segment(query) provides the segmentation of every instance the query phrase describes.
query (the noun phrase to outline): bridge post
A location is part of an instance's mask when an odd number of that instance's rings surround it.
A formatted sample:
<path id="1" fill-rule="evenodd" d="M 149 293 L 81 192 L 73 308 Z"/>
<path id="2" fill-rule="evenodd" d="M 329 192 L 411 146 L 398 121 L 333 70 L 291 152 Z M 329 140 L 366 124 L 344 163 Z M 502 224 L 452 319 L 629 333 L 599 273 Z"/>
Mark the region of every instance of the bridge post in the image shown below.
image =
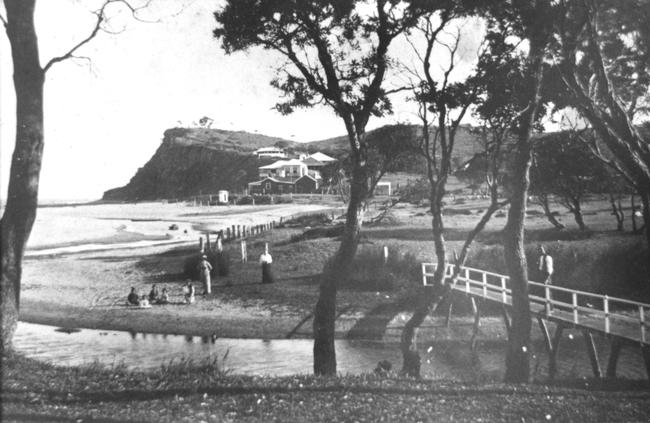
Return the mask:
<path id="1" fill-rule="evenodd" d="M 605 333 L 608 334 L 610 333 L 610 323 L 609 302 L 609 298 L 606 294 L 603 301 L 603 305 L 605 316 Z"/>
<path id="2" fill-rule="evenodd" d="M 510 335 L 511 327 L 511 319 L 508 311 L 506 306 L 502 304 L 502 314 L 504 321 L 504 325 L 509 338 Z"/>
<path id="3" fill-rule="evenodd" d="M 588 354 L 594 375 L 594 377 L 598 379 L 602 377 L 599 361 L 592 333 L 587 329 L 583 329 L 583 334 Z"/>
<path id="4" fill-rule="evenodd" d="M 650 346 L 648 345 L 642 345 L 641 347 L 641 351 L 644 362 L 646 369 L 646 373 L 648 377 L 649 380 L 650 378 Z"/>
<path id="5" fill-rule="evenodd" d="M 472 304 L 474 315 L 474 320 L 472 332 L 472 336 L 470 342 L 470 347 L 473 352 L 476 348 L 476 339 L 478 335 L 478 332 L 480 324 L 480 307 L 479 309 L 480 303 L 472 296 Z"/>
<path id="6" fill-rule="evenodd" d="M 639 307 L 639 319 L 641 335 L 640 338 L 642 343 L 646 343 L 646 334 L 645 319 L 644 308 L 641 304 Z"/>
<path id="7" fill-rule="evenodd" d="M 555 331 L 553 339 L 551 345 L 551 349 L 549 353 L 549 379 L 553 380 L 556 374 L 557 370 L 557 358 L 559 350 L 559 343 L 562 336 L 563 331 L 565 327 L 565 324 L 561 322 L 558 322 Z"/>
<path id="8" fill-rule="evenodd" d="M 623 343 L 618 337 L 612 339 L 611 345 L 611 349 L 608 361 L 608 364 L 606 372 L 606 378 L 616 378 L 616 373 L 617 363 Z"/>

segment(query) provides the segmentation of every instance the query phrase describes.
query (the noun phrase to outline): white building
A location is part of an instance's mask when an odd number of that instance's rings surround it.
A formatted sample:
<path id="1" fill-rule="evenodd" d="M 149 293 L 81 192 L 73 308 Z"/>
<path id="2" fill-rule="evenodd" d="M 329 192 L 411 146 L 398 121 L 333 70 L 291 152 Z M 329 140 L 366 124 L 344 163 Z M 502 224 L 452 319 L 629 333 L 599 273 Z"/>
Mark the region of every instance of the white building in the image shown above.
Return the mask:
<path id="1" fill-rule="evenodd" d="M 265 147 L 257 150 L 254 153 L 258 158 L 263 157 L 272 157 L 283 158 L 287 157 L 287 156 L 284 150 L 280 148 L 274 147 Z"/>
<path id="2" fill-rule="evenodd" d="M 269 165 L 263 166 L 258 168 L 260 180 L 267 177 L 276 178 L 294 178 L 296 179 L 308 174 L 308 168 L 306 164 L 296 159 L 292 159 L 288 160 L 279 160 Z"/>

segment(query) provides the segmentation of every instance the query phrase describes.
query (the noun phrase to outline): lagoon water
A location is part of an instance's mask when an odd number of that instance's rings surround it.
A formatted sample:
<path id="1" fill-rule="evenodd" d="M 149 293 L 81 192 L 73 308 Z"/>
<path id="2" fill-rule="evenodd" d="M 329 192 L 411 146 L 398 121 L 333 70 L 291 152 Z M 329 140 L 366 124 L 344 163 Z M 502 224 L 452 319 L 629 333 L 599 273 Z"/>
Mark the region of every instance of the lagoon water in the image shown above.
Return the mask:
<path id="1" fill-rule="evenodd" d="M 84 329 L 64 331 L 55 327 L 20 322 L 14 340 L 15 349 L 28 357 L 61 365 L 82 365 L 96 362 L 108 366 L 123 364 L 132 369 L 154 369 L 173 360 L 190 359 L 196 362 L 216 358 L 224 368 L 235 374 L 281 376 L 312 373 L 313 341 L 309 339 L 276 339 L 270 340 L 254 339 L 208 338 Z M 503 375 L 503 342 L 480 341 L 478 353 L 471 353 L 467 340 L 421 343 L 422 374 L 426 379 L 451 380 L 483 383 L 500 381 Z M 368 341 L 336 340 L 338 371 L 343 374 L 371 373 L 380 360 L 389 360 L 397 371 L 401 364 L 401 355 L 397 343 Z M 562 340 L 558 372 L 560 378 L 592 377 L 582 338 L 571 336 Z M 646 374 L 638 348 L 625 348 L 619 360 L 618 375 L 629 379 L 646 379 Z M 532 355 L 533 377 L 544 381 L 546 373 L 546 354 L 542 352 Z M 608 350 L 606 342 L 598 342 L 602 363 L 606 363 Z M 541 345 L 536 345 L 536 351 L 543 351 Z"/>

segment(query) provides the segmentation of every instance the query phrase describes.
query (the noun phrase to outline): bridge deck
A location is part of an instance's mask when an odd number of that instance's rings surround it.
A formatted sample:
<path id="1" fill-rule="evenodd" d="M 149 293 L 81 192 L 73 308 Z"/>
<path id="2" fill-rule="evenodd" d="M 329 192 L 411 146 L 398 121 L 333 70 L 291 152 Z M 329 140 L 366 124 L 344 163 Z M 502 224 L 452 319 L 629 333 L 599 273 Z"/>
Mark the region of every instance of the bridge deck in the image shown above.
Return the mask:
<path id="1" fill-rule="evenodd" d="M 550 321 L 561 322 L 574 327 L 601 333 L 645 346 L 650 345 L 650 337 L 646 336 L 647 324 L 645 317 L 650 310 L 650 304 L 642 303 L 634 301 L 534 282 L 529 282 L 531 313 Z M 509 277 L 504 275 L 463 266 L 460 271 L 452 288 L 473 297 L 503 304 L 507 307 L 512 307 L 512 300 Z M 437 265 L 429 263 L 422 263 L 423 284 L 427 285 Z M 454 274 L 454 265 L 448 264 L 444 276 L 449 280 Z"/>

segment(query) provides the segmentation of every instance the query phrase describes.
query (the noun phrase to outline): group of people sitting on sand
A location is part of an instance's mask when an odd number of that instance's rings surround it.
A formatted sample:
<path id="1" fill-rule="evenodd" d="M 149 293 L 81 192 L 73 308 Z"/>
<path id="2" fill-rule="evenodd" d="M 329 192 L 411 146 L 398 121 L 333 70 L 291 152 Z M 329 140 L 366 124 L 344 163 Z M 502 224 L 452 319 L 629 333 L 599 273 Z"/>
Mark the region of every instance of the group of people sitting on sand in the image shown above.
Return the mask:
<path id="1" fill-rule="evenodd" d="M 148 296 L 145 295 L 139 296 L 136 291 L 135 287 L 132 287 L 130 292 L 127 297 L 127 304 L 137 306 L 141 308 L 148 308 L 152 306 L 152 304 L 165 304 L 169 303 L 169 295 L 167 289 L 164 287 L 160 292 L 154 283 L 150 292 Z"/>
<path id="2" fill-rule="evenodd" d="M 162 305 L 170 303 L 168 289 L 164 287 L 160 292 L 154 283 L 148 296 L 144 295 L 140 296 L 136 291 L 135 287 L 132 287 L 130 292 L 127 297 L 127 305 L 133 306 L 137 306 L 141 308 L 150 308 L 154 304 Z M 192 304 L 195 300 L 195 289 L 191 282 L 189 279 L 183 287 L 184 302 L 187 304 Z"/>

